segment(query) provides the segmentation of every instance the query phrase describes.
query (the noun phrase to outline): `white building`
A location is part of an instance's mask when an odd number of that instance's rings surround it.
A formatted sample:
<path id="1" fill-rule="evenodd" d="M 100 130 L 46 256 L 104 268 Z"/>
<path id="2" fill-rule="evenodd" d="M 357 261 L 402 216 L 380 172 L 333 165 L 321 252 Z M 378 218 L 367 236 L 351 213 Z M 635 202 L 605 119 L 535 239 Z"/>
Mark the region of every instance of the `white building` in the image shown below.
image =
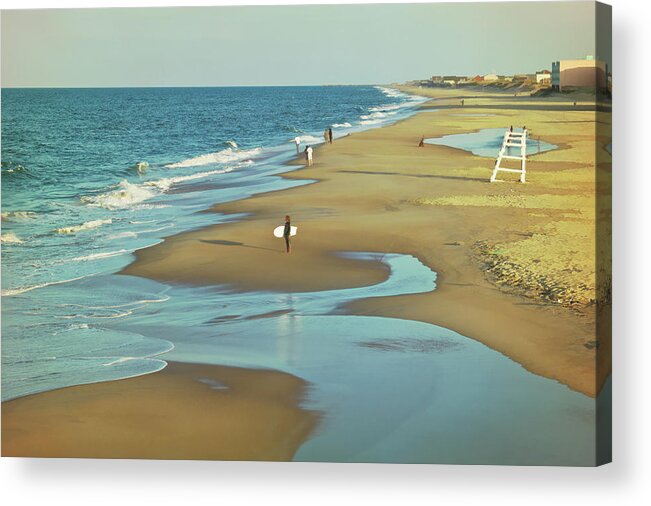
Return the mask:
<path id="1" fill-rule="evenodd" d="M 536 76 L 536 80 L 537 84 L 551 84 L 551 72 L 547 70 L 542 70 L 544 71 L 537 72 L 535 76 Z"/>

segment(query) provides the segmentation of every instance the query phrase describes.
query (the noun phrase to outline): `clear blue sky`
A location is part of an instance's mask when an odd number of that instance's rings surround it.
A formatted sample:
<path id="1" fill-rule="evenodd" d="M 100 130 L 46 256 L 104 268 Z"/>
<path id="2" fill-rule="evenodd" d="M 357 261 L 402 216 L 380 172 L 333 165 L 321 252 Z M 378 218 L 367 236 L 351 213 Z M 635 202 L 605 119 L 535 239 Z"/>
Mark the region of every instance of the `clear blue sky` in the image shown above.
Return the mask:
<path id="1" fill-rule="evenodd" d="M 550 66 L 553 59 L 582 58 L 595 53 L 594 2 L 529 2 L 525 3 L 461 3 L 300 6 L 34 10 L 2 10 L 2 87 L 196 86 L 350 84 L 400 82 L 439 74 L 530 73 Z M 609 61 L 610 55 L 598 55 Z"/>

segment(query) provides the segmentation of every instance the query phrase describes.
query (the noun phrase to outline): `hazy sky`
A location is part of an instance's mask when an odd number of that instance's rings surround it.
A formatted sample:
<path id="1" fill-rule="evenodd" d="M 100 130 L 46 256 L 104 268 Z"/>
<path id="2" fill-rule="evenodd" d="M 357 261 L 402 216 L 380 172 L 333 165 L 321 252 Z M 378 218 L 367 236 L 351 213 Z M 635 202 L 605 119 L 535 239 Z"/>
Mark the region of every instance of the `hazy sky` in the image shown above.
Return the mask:
<path id="1" fill-rule="evenodd" d="M 185 86 L 340 84 L 388 83 L 423 78 L 438 74 L 530 73 L 550 66 L 553 59 L 582 58 L 595 52 L 594 2 L 537 2 L 533 3 L 463 3 L 249 7 L 219 7 L 45 10 L 2 10 L 2 64 L 2 87 Z M 609 60 L 611 55 L 599 55 Z"/>

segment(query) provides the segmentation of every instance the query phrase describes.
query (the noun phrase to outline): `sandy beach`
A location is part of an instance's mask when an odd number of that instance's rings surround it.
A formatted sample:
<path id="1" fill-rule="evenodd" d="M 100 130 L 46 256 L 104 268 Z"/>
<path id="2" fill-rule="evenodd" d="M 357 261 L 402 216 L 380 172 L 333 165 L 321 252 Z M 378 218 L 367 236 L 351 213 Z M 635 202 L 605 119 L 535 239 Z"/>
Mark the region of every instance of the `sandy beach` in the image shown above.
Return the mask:
<path id="1" fill-rule="evenodd" d="M 572 101 L 459 90 L 417 90 L 434 98 L 419 113 L 394 125 L 353 134 L 315 149 L 314 165 L 284 174 L 285 178 L 315 180 L 312 184 L 215 206 L 211 212 L 247 215 L 240 220 L 170 237 L 160 244 L 137 252 L 135 261 L 121 272 L 173 284 L 226 285 L 238 291 L 308 292 L 378 284 L 390 275 L 385 263 L 338 257 L 342 251 L 401 253 L 412 255 L 437 273 L 437 288 L 432 292 L 359 300 L 344 307 L 348 314 L 400 318 L 439 325 L 478 341 L 514 360 L 532 373 L 552 379 L 593 398 L 610 373 L 609 297 L 607 271 L 597 265 L 609 263 L 609 229 L 595 238 L 596 223 L 610 214 L 610 156 L 605 150 L 611 113 L 594 113 L 594 103 L 573 107 Z M 2 410 L 3 455 L 280 460 L 288 460 L 317 425 L 318 415 L 299 406 L 307 384 L 303 380 L 282 372 L 172 363 L 161 372 L 131 379 L 67 388 L 5 402 Z M 560 148 L 529 157 L 527 184 L 519 184 L 515 176 L 503 182 L 488 183 L 495 159 L 475 156 L 466 151 L 438 145 L 417 146 L 422 135 L 428 138 L 525 124 L 533 136 Z M 299 230 L 291 255 L 285 254 L 283 241 L 270 234 L 288 213 Z"/>
<path id="2" fill-rule="evenodd" d="M 298 408 L 305 391 L 305 382 L 293 376 L 275 371 L 176 363 L 172 362 L 161 372 L 123 380 L 71 387 L 16 399 L 2 404 L 2 456 L 102 458 L 244 460 L 288 461 L 316 426 L 319 414 Z"/>
<path id="3" fill-rule="evenodd" d="M 532 372 L 559 381 L 580 392 L 594 397 L 610 370 L 600 366 L 595 382 L 596 349 L 609 362 L 610 339 L 595 343 L 596 309 L 598 272 L 596 268 L 597 248 L 594 238 L 597 182 L 609 180 L 610 157 L 604 148 L 611 114 L 575 109 L 571 101 L 486 93 L 468 96 L 463 91 L 427 90 L 436 100 L 426 103 L 419 114 L 393 125 L 355 134 L 316 149 L 314 166 L 290 172 L 283 177 L 318 180 L 314 184 L 213 207 L 213 211 L 227 214 L 248 213 L 245 220 L 175 236 L 158 246 L 140 252 L 124 273 L 175 283 L 226 284 L 242 290 L 310 291 L 377 283 L 388 275 L 382 266 L 336 257 L 339 251 L 374 251 L 412 254 L 438 273 L 438 288 L 431 293 L 375 299 L 356 303 L 346 308 L 353 314 L 385 316 L 435 323 L 480 341 L 517 361 Z M 444 146 L 428 145 L 418 149 L 418 139 L 513 125 L 526 125 L 533 137 L 558 145 L 559 149 L 529 157 L 527 183 L 488 181 L 495 160 Z M 283 245 L 269 233 L 288 213 L 299 229 L 291 256 L 283 253 Z M 604 201 L 599 207 L 607 215 L 610 202 Z M 461 115 L 471 113 L 478 107 L 483 116 Z M 595 172 L 597 151 L 600 164 Z"/>

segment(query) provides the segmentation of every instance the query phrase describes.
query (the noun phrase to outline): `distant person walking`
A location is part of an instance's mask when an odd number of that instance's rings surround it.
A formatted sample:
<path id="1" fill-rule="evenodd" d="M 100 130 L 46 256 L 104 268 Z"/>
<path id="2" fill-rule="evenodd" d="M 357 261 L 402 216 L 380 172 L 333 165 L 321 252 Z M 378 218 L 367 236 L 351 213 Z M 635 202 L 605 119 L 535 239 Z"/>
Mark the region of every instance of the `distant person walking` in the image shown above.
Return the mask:
<path id="1" fill-rule="evenodd" d="M 313 164 L 313 149 L 311 146 L 307 146 L 306 151 L 306 157 L 308 166 L 312 166 Z"/>
<path id="2" fill-rule="evenodd" d="M 328 129 L 329 143 L 332 144 L 333 142 L 333 135 L 332 128 L 330 128 Z"/>
<path id="3" fill-rule="evenodd" d="M 291 222 L 290 217 L 291 216 L 287 215 L 285 217 L 285 221 L 283 235 L 285 241 L 286 247 L 286 251 L 287 253 L 291 253 L 291 244 L 290 240 L 291 230 Z"/>
<path id="4" fill-rule="evenodd" d="M 424 147 L 424 137 L 423 135 L 418 145 L 418 147 Z"/>
<path id="5" fill-rule="evenodd" d="M 326 144 L 329 142 L 329 132 L 327 128 L 324 131 L 324 140 Z"/>
<path id="6" fill-rule="evenodd" d="M 464 107 L 465 101 L 464 99 L 461 99 L 461 106 Z"/>
<path id="7" fill-rule="evenodd" d="M 511 134 L 513 131 L 513 127 L 511 124 L 510 129 Z"/>
<path id="8" fill-rule="evenodd" d="M 296 147 L 296 152 L 298 156 L 300 153 L 300 148 L 301 140 L 299 136 L 296 136 L 294 140 Z"/>

